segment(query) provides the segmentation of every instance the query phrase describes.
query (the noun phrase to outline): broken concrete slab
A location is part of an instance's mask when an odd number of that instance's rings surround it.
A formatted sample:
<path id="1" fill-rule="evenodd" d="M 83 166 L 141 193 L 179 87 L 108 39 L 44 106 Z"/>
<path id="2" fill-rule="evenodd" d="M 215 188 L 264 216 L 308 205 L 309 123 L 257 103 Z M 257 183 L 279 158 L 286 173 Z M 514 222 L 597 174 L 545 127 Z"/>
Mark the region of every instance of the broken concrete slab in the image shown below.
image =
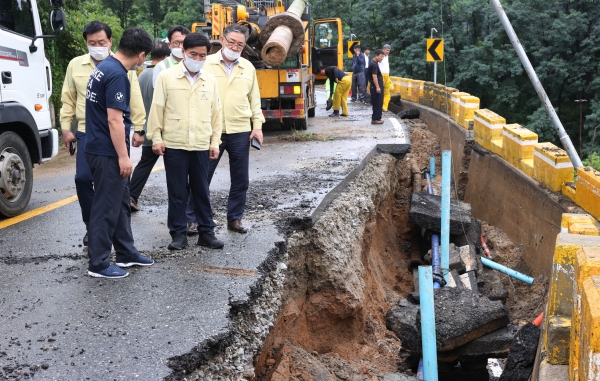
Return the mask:
<path id="1" fill-rule="evenodd" d="M 507 309 L 501 302 L 491 301 L 487 298 L 470 290 L 447 287 L 434 290 L 434 301 L 437 349 L 441 352 L 452 350 L 506 326 L 509 322 Z M 392 308 L 386 315 L 386 327 L 395 332 L 405 349 L 411 351 L 421 351 L 420 310 L 419 305 L 403 302 L 403 306 Z M 419 296 L 412 292 L 409 296 L 410 303 Z"/>
<path id="2" fill-rule="evenodd" d="M 386 315 L 386 328 L 393 331 L 402 342 L 403 349 L 410 351 L 421 351 L 421 342 L 420 319 L 417 321 L 417 316 L 420 310 L 419 306 L 401 300 L 398 306 L 389 310 Z"/>
<path id="3" fill-rule="evenodd" d="M 571 318 L 564 316 L 550 316 L 548 320 L 547 349 L 548 347 L 547 359 L 549 363 L 557 365 L 560 364 L 569 364 L 570 335 L 571 333 Z"/>
<path id="4" fill-rule="evenodd" d="M 418 119 L 420 116 L 420 111 L 417 109 L 406 109 L 408 110 L 403 110 L 398 113 L 397 114 L 398 117 L 402 119 Z"/>
<path id="5" fill-rule="evenodd" d="M 476 278 L 474 272 L 475 271 L 469 271 L 459 276 L 460 281 L 466 289 L 468 289 L 474 292 L 478 292 L 478 288 Z"/>
<path id="6" fill-rule="evenodd" d="M 499 380 L 502 381 L 525 381 L 529 380 L 533 369 L 540 333 L 540 329 L 531 323 L 527 323 L 518 331 L 513 340 L 506 364 L 505 368 Z"/>
<path id="7" fill-rule="evenodd" d="M 508 310 L 501 302 L 492 301 L 481 295 L 465 289 L 449 288 L 447 287 L 434 291 L 436 338 L 438 351 L 447 351 L 452 350 L 505 326 L 509 323 Z M 417 319 L 420 323 L 420 313 Z"/>
<path id="8" fill-rule="evenodd" d="M 508 291 L 505 289 L 500 276 L 495 270 L 484 268 L 483 273 L 483 277 L 478 278 L 478 288 L 481 294 L 485 296 L 494 301 L 497 300 L 505 302 L 508 296 Z"/>
<path id="9" fill-rule="evenodd" d="M 477 265 L 478 259 L 474 251 L 467 244 L 466 246 L 462 246 L 458 248 L 458 251 L 461 259 L 465 266 L 465 271 L 468 272 L 477 270 Z"/>
<path id="10" fill-rule="evenodd" d="M 450 270 L 458 270 L 459 273 L 463 273 L 465 270 L 465 265 L 461 259 L 459 251 L 455 247 L 451 242 L 450 246 L 449 261 L 449 266 Z M 431 264 L 431 250 L 428 250 L 427 254 L 423 257 L 424 263 Z"/>
<path id="11" fill-rule="evenodd" d="M 469 227 L 466 232 L 462 232 L 456 235 L 451 235 L 450 240 L 457 246 L 469 246 L 476 251 L 480 249 L 480 237 L 482 233 L 481 225 L 481 221 L 475 218 L 471 218 L 471 223 Z"/>
<path id="12" fill-rule="evenodd" d="M 422 193 L 412 193 L 411 207 L 409 215 L 411 221 L 420 227 L 439 232 L 441 231 L 441 196 L 433 195 Z M 462 234 L 469 229 L 471 222 L 471 205 L 455 199 L 450 199 L 450 234 Z"/>
<path id="13" fill-rule="evenodd" d="M 460 279 L 460 276 L 457 270 L 451 270 L 448 276 L 448 280 L 447 285 L 449 287 L 453 287 L 464 288 L 464 287 Z"/>
<path id="14" fill-rule="evenodd" d="M 507 358 L 513 338 L 518 331 L 519 327 L 513 325 L 509 325 L 498 330 L 483 336 L 467 344 L 448 352 L 444 352 L 438 353 L 438 360 L 446 362 L 458 360 L 459 361 L 473 361 L 482 360 L 490 358 Z"/>

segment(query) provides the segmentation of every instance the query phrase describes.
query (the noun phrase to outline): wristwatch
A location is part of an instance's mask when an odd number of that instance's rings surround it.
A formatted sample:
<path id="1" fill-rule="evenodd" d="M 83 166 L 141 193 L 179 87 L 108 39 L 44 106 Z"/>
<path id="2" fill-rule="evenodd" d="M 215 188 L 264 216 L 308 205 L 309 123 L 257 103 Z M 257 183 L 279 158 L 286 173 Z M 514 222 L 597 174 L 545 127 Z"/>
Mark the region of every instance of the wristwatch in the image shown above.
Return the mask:
<path id="1" fill-rule="evenodd" d="M 138 130 L 140 131 L 134 131 L 134 133 L 136 133 L 140 135 L 141 136 L 143 136 L 147 133 L 143 130 Z"/>

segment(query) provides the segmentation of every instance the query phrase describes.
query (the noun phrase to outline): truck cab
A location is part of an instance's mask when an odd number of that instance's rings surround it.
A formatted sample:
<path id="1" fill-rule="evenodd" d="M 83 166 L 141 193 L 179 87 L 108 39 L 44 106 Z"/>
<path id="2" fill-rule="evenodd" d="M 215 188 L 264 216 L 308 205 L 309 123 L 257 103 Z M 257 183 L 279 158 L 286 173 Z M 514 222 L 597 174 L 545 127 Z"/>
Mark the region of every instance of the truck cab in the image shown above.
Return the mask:
<path id="1" fill-rule="evenodd" d="M 49 99 L 52 93 L 51 68 L 45 56 L 43 39 L 55 37 L 66 26 L 66 19 L 63 11 L 58 8 L 62 5 L 62 0 L 50 1 L 53 8 L 50 18 L 50 23 L 56 35 L 43 35 L 36 0 L 0 0 L 0 214 L 10 218 L 23 212 L 29 203 L 33 184 L 33 165 L 49 160 L 58 153 L 58 131 L 52 127 L 53 110 Z"/>

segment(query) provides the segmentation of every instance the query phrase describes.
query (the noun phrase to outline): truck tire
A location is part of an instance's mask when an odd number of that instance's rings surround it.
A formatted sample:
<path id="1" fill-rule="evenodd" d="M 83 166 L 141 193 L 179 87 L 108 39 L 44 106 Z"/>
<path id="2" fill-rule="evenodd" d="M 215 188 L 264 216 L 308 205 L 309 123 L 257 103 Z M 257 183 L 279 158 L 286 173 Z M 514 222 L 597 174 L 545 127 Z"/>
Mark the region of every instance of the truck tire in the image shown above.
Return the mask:
<path id="1" fill-rule="evenodd" d="M 28 205 L 31 195 L 33 183 L 33 168 L 28 150 L 20 136 L 13 132 L 5 132 L 0 134 L 0 214 L 6 217 L 13 217 L 22 213 Z"/>
<path id="2" fill-rule="evenodd" d="M 308 109 L 308 117 L 315 117 L 315 107 L 313 107 Z"/>

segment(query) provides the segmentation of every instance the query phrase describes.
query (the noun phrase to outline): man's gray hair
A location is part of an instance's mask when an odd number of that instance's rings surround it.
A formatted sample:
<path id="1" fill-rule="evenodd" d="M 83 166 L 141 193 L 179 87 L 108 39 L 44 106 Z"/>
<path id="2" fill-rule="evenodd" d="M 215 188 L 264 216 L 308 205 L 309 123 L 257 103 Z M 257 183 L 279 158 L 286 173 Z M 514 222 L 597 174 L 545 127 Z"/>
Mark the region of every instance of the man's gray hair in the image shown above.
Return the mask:
<path id="1" fill-rule="evenodd" d="M 391 50 L 391 46 L 388 44 L 384 44 L 382 49 L 386 49 L 386 48 Z"/>
<path id="2" fill-rule="evenodd" d="M 249 37 L 249 32 L 248 28 L 242 25 L 238 24 L 231 24 L 224 29 L 223 34 L 226 38 L 230 32 L 235 32 L 243 34 L 245 36 L 245 40 L 247 41 Z"/>

